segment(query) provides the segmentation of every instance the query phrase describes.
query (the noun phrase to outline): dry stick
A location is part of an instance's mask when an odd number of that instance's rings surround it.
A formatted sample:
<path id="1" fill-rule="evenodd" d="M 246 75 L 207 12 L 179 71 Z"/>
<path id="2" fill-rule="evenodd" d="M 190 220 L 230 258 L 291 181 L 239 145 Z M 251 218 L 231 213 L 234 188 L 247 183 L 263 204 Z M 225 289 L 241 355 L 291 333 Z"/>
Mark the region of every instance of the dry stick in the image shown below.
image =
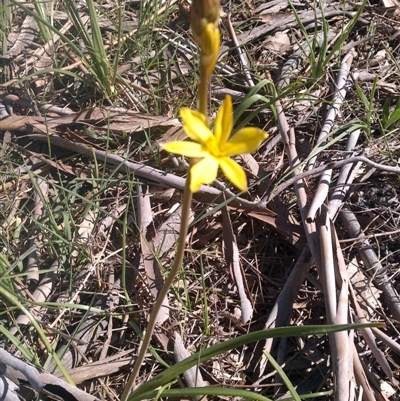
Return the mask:
<path id="1" fill-rule="evenodd" d="M 300 164 L 296 148 L 296 143 L 294 129 L 289 127 L 280 101 L 276 101 L 276 109 L 278 117 L 278 125 L 282 140 L 285 146 L 286 153 L 287 153 L 290 165 L 294 175 L 299 174 L 299 164 Z M 317 238 L 315 236 L 315 223 L 307 223 L 306 219 L 308 207 L 307 206 L 307 183 L 303 180 L 297 180 L 294 182 L 294 186 L 299 206 L 311 252 L 314 258 L 319 254 Z"/>
<path id="2" fill-rule="evenodd" d="M 23 136 L 29 138 L 43 141 L 60 147 L 101 161 L 109 165 L 117 168 L 117 170 L 126 173 L 134 172 L 136 176 L 159 184 L 170 188 L 171 186 L 177 189 L 183 190 L 185 186 L 185 179 L 152 167 L 141 164 L 128 161 L 127 159 L 109 152 L 93 148 L 81 143 L 75 143 L 64 139 L 54 134 L 47 135 L 43 134 L 30 134 Z M 199 191 L 194 194 L 194 198 L 200 202 L 209 203 L 222 203 L 225 201 L 222 191 L 209 186 L 202 185 Z M 248 210 L 259 210 L 260 206 L 258 204 L 239 197 L 230 191 L 225 189 L 226 197 L 230 198 L 229 205 Z"/>
<path id="3" fill-rule="evenodd" d="M 336 344 L 342 347 L 347 347 L 347 349 L 339 349 L 337 355 L 338 356 L 337 365 L 341 364 L 345 361 L 349 362 L 347 369 L 349 373 L 350 385 L 348 400 L 355 399 L 355 386 L 352 377 L 356 377 L 359 384 L 367 394 L 366 398 L 373 398 L 373 393 L 370 388 L 358 356 L 356 353 L 353 336 L 349 336 L 347 339 L 341 336 L 342 333 L 337 333 L 340 338 Z M 339 210 L 362 163 L 359 160 L 353 169 L 350 163 L 343 166 L 341 170 L 334 190 L 328 205 L 329 214 L 333 222 Z M 347 323 L 349 282 L 342 251 L 338 249 L 337 256 L 339 258 L 337 280 L 343 280 L 337 284 L 340 289 L 337 318 L 335 324 Z M 346 151 L 354 153 L 354 149 L 358 141 L 360 130 L 355 130 L 350 135 L 346 147 Z M 340 389 L 346 388 L 347 383 L 342 383 L 337 387 Z M 337 236 L 335 236 L 335 245 L 339 248 L 339 242 Z M 346 369 L 346 364 L 340 370 Z M 338 394 L 339 399 L 344 395 Z M 348 158 L 351 159 L 349 152 Z M 342 381 L 340 377 L 337 380 Z"/>
<path id="4" fill-rule="evenodd" d="M 329 216 L 328 210 L 325 206 L 321 212 L 321 216 L 317 218 L 320 237 L 321 253 L 322 258 L 320 268 L 320 277 L 323 290 L 328 324 L 338 324 L 337 311 L 338 305 L 336 293 L 337 289 L 335 274 L 339 275 L 338 268 L 338 261 L 343 258 L 342 252 L 338 244 L 334 249 L 333 244 L 333 239 L 336 235 L 335 228 Z M 349 385 L 351 378 L 348 367 L 349 353 L 349 346 L 346 332 L 341 333 L 333 333 L 329 336 L 335 384 L 335 400 L 342 401 L 349 401 Z M 339 287 L 341 295 L 341 309 L 341 319 L 343 323 L 348 323 L 348 316 L 347 312 L 348 308 L 347 295 L 347 285 L 346 288 Z M 345 284 L 343 280 L 339 284 Z"/>
<path id="5" fill-rule="evenodd" d="M 235 47 L 235 49 L 238 53 L 240 61 L 242 65 L 247 83 L 250 87 L 254 87 L 255 85 L 252 79 L 249 66 L 249 62 L 246 55 L 241 47 L 231 22 L 231 15 L 229 11 L 225 20 L 226 22 L 226 26 L 233 42 Z"/>
<path id="6" fill-rule="evenodd" d="M 348 363 L 353 360 L 351 354 L 353 340 L 354 336 L 345 331 L 334 333 L 335 341 L 333 345 L 336 349 L 332 356 L 337 358 L 332 365 L 337 367 L 338 374 L 336 378 L 337 382 L 336 390 L 337 394 L 336 398 L 340 400 L 352 400 L 350 392 L 353 374 L 353 365 Z M 339 290 L 338 294 L 336 314 L 335 318 L 332 322 L 335 324 L 344 324 L 348 323 L 348 312 L 349 308 L 348 295 L 348 290 L 349 280 L 347 272 L 346 265 L 335 227 L 333 222 L 330 218 L 328 213 L 326 213 L 327 217 L 331 226 L 333 254 L 335 255 L 335 268 L 337 273 L 333 279 L 337 284 Z M 340 372 L 344 372 L 343 376 Z"/>
<path id="7" fill-rule="evenodd" d="M 344 57 L 342 62 L 336 85 L 337 86 L 337 90 L 334 95 L 333 99 L 333 103 L 331 107 L 326 116 L 322 129 L 318 138 L 317 143 L 323 144 L 328 136 L 335 121 L 337 115 L 345 97 L 347 90 L 349 86 L 348 78 L 352 61 L 355 55 L 354 49 L 351 49 L 349 53 Z M 310 159 L 308 163 L 308 170 L 312 170 L 315 164 L 318 155 L 316 155 Z"/>
<path id="8" fill-rule="evenodd" d="M 381 264 L 378 257 L 366 237 L 357 218 L 347 205 L 344 205 L 339 215 L 340 221 L 345 227 L 346 230 L 350 236 L 357 239 L 355 245 L 362 260 L 366 271 L 372 278 L 377 288 L 381 290 L 387 306 L 394 318 L 398 321 L 400 321 L 400 299 L 399 295 L 386 274 L 386 269 Z"/>
<path id="9" fill-rule="evenodd" d="M 363 163 L 374 168 L 391 173 L 395 174 L 400 175 L 400 168 L 398 167 L 385 165 L 374 162 L 369 159 L 365 156 L 357 156 L 335 162 L 320 165 L 312 170 L 303 172 L 287 180 L 283 183 L 277 186 L 274 190 L 269 196 L 267 200 L 264 200 L 258 203 L 259 208 L 263 208 L 278 195 L 283 191 L 293 185 L 297 181 L 301 180 L 308 177 L 321 175 L 325 171 L 328 169 L 334 169 L 349 165 L 356 163 Z M 354 175 L 356 170 L 353 170 L 353 175 Z M 339 185 L 337 183 L 336 187 Z"/>
<path id="10" fill-rule="evenodd" d="M 192 388 L 207 387 L 208 384 L 203 379 L 202 375 L 200 371 L 199 366 L 194 366 L 184 372 L 183 374 L 186 383 L 188 387 Z M 186 358 L 190 357 L 191 353 L 185 348 L 182 338 L 178 332 L 174 332 L 174 355 L 177 362 L 180 362 Z M 206 398 L 202 396 L 197 396 L 193 398 L 195 401 L 206 400 Z"/>
<path id="11" fill-rule="evenodd" d="M 363 401 L 376 401 L 375 395 L 373 390 L 370 385 L 369 381 L 365 373 L 363 365 L 361 362 L 360 357 L 354 343 L 353 344 L 353 357 L 354 373 L 357 384 L 363 389 L 362 398 Z"/>
<path id="12" fill-rule="evenodd" d="M 378 237 L 389 236 L 400 234 L 400 229 L 396 230 L 390 231 L 387 231 L 379 233 L 365 235 L 364 238 L 367 239 L 377 239 Z M 353 242 L 357 241 L 357 238 L 348 238 L 346 239 L 342 239 L 341 238 L 340 243 Z"/>
<path id="13" fill-rule="evenodd" d="M 265 324 L 263 328 L 267 329 L 284 326 L 289 323 L 293 303 L 304 280 L 306 272 L 308 271 L 311 266 L 311 256 L 308 248 L 304 248 L 301 254 L 293 267 L 291 272 L 278 296 Z M 271 350 L 274 339 L 267 339 L 263 348 L 263 350 L 269 353 Z M 265 366 L 263 366 L 260 370 L 264 370 Z"/>
<path id="14" fill-rule="evenodd" d="M 56 399 L 68 399 L 80 401 L 98 401 L 97 398 L 71 385 L 65 381 L 49 373 L 44 372 L 33 366 L 13 356 L 6 351 L 0 348 L 0 366 L 5 365 L 5 372 L 3 367 L 0 372 L 0 381 L 5 380 L 3 374 L 8 372 L 18 379 L 28 383 L 35 391 L 49 393 L 59 397 Z M 13 372 L 12 369 L 16 369 Z M 6 395 L 5 399 L 8 399 Z"/>
<path id="15" fill-rule="evenodd" d="M 53 289 L 53 286 L 55 282 L 56 276 L 55 272 L 60 268 L 58 261 L 54 261 L 48 272 L 41 279 L 32 295 L 36 303 L 42 303 L 47 301 Z M 16 320 L 16 324 L 10 328 L 10 334 L 16 335 L 18 331 L 20 331 L 22 326 L 27 326 L 31 322 L 30 317 L 25 314 L 20 314 Z M 34 305 L 29 310 L 31 315 L 35 317 L 40 315 L 44 308 L 42 308 L 38 305 Z"/>
<path id="16" fill-rule="evenodd" d="M 350 184 L 354 181 L 356 174 L 361 166 L 361 162 L 358 162 L 355 168 L 351 171 L 353 164 L 347 164 L 342 167 L 334 189 L 329 201 L 328 206 L 330 216 L 333 221 L 336 218 L 337 212 L 347 195 L 350 188 Z M 360 128 L 350 133 L 347 143 L 346 148 L 346 152 L 350 152 L 354 153 L 353 149 L 356 147 L 361 132 Z M 349 154 L 344 158 L 348 159 L 351 157 L 351 153 L 347 153 Z"/>
<path id="17" fill-rule="evenodd" d="M 321 250 L 321 265 L 317 265 L 321 278 L 321 283 L 324 290 L 324 297 L 328 324 L 334 324 L 337 320 L 337 286 L 341 283 L 336 283 L 335 276 L 339 275 L 338 267 L 337 263 L 339 258 L 344 259 L 339 245 L 336 246 L 334 254 L 333 241 L 333 237 L 336 236 L 335 229 L 331 221 L 327 208 L 325 206 L 317 219 Z M 342 334 L 334 333 L 329 336 L 333 363 L 334 378 L 336 383 L 335 400 L 340 401 L 345 401 L 349 400 L 349 384 L 351 380 L 348 369 L 347 363 L 342 363 L 349 360 L 349 347 L 347 341 L 347 337 Z M 347 80 L 355 53 L 354 49 L 351 49 L 349 53 L 343 58 L 339 74 L 337 80 L 337 89 L 333 97 L 333 103 L 327 114 L 317 142 L 323 144 L 328 136 L 345 97 L 348 87 Z M 306 218 L 308 222 L 313 222 L 318 211 L 324 203 L 327 197 L 332 175 L 332 169 L 325 170 L 321 178 Z M 317 154 L 309 160 L 308 170 L 312 170 L 317 160 Z M 343 324 L 348 322 L 346 314 L 342 314 Z M 342 287 L 338 290 L 343 294 Z"/>
<path id="18" fill-rule="evenodd" d="M 237 39 L 242 43 L 248 43 L 260 38 L 271 32 L 278 30 L 280 31 L 293 28 L 298 28 L 298 22 L 294 16 L 288 16 L 283 24 L 281 19 L 278 19 L 270 24 L 262 24 L 259 26 L 243 33 Z M 354 17 L 352 11 L 356 8 L 352 5 L 347 3 L 342 7 L 331 8 L 324 11 L 323 17 L 327 19 L 338 16 L 342 19 L 344 15 L 350 19 Z M 322 19 L 322 14 L 320 10 L 314 11 L 308 11 L 302 12 L 299 16 L 302 23 L 304 25 L 311 23 L 315 23 L 317 19 Z M 220 54 L 229 50 L 229 46 L 221 46 L 220 50 Z M 358 21 L 369 26 L 369 22 L 363 19 L 359 18 Z"/>
<path id="19" fill-rule="evenodd" d="M 354 330 L 349 330 L 348 336 L 349 352 L 348 368 L 350 379 L 351 379 L 350 383 L 349 396 L 349 400 L 356 400 L 356 390 L 357 384 L 355 378 L 354 354 L 354 348 L 355 350 L 354 343 Z M 346 318 L 348 314 L 348 307 L 346 310 Z M 348 298 L 348 294 L 347 292 L 347 296 Z"/>
<path id="20" fill-rule="evenodd" d="M 294 185 L 299 206 L 308 243 L 313 257 L 317 264 L 319 265 L 320 257 L 320 252 L 314 222 L 310 223 L 306 221 L 307 209 L 307 202 L 306 183 L 302 180 L 295 180 Z M 293 128 L 289 129 L 289 127 L 280 101 L 276 101 L 276 109 L 278 117 L 278 125 L 282 140 L 285 146 L 285 149 L 289 160 L 290 166 L 295 176 L 299 173 L 299 160 L 296 149 L 295 136 Z M 260 375 L 262 375 L 267 363 L 267 359 L 263 354 L 260 360 Z"/>
<path id="21" fill-rule="evenodd" d="M 399 355 L 400 355 L 400 344 L 396 341 L 394 340 L 386 334 L 381 331 L 381 330 L 374 328 L 372 330 L 375 336 Z"/>
<path id="22" fill-rule="evenodd" d="M 89 147 L 83 144 L 68 141 L 54 134 L 47 135 L 41 134 L 29 134 L 24 137 L 40 140 L 46 142 L 50 141 L 53 145 L 81 154 L 97 159 L 112 166 L 117 166 L 119 171 L 128 172 L 134 172 L 136 176 L 141 177 L 168 187 L 173 187 L 177 189 L 183 190 L 185 183 L 185 179 L 169 173 L 138 163 L 131 162 L 125 158 L 112 153 Z M 380 170 L 400 175 L 400 168 L 398 167 L 385 165 L 374 162 L 364 156 L 351 157 L 351 158 L 319 166 L 310 171 L 298 173 L 292 178 L 287 180 L 276 188 L 267 200 L 263 200 L 259 202 L 252 202 L 239 197 L 229 190 L 225 188 L 223 192 L 231 199 L 230 205 L 250 211 L 262 210 L 266 208 L 267 204 L 275 198 L 282 191 L 307 177 L 320 175 L 327 169 L 335 169 L 353 163 L 363 163 Z M 221 191 L 209 186 L 202 186 L 194 196 L 196 200 L 206 203 L 219 203 L 224 201 Z M 0 186 L 0 190 L 7 189 L 13 185 L 13 181 Z M 39 174 L 48 169 L 48 167 L 36 171 L 35 174 Z M 30 175 L 24 175 L 21 179 L 27 179 Z"/>
<path id="23" fill-rule="evenodd" d="M 169 173 L 138 163 L 131 162 L 125 158 L 112 153 L 93 148 L 80 143 L 75 143 L 61 138 L 55 134 L 46 135 L 44 134 L 28 134 L 23 137 L 40 140 L 46 142 L 50 141 L 54 146 L 58 146 L 89 157 L 95 158 L 112 166 L 118 166 L 118 170 L 125 172 L 134 172 L 136 176 L 141 177 L 168 187 L 173 187 L 177 189 L 183 190 L 185 183 L 185 179 Z M 230 205 L 249 210 L 261 210 L 281 192 L 295 183 L 311 176 L 317 176 L 327 169 L 332 169 L 339 168 L 347 164 L 360 162 L 380 170 L 400 175 L 400 168 L 398 167 L 385 165 L 374 162 L 364 156 L 351 157 L 351 158 L 319 166 L 310 171 L 298 173 L 292 178 L 279 185 L 273 192 L 267 200 L 263 200 L 259 202 L 252 202 L 239 197 L 228 189 L 224 189 L 224 192 L 228 198 L 232 198 Z M 223 202 L 221 191 L 209 186 L 202 186 L 199 191 L 194 196 L 197 201 L 208 203 L 217 202 Z M 7 189 L 13 185 L 13 181 L 0 186 L 0 190 Z M 36 171 L 35 174 L 39 174 L 48 169 L 48 167 Z M 27 179 L 30 175 L 25 175 L 20 179 Z"/>
<path id="24" fill-rule="evenodd" d="M 332 225 L 331 227 L 329 216 L 325 207 L 324 207 L 318 220 L 321 250 L 321 276 L 320 278 L 324 294 L 326 315 L 328 324 L 333 324 L 336 319 L 336 313 L 337 303 L 336 294 L 335 271 L 334 254 L 332 244 Z M 347 400 L 347 398 L 343 398 L 343 400 Z"/>
<path id="25" fill-rule="evenodd" d="M 314 221 L 316 215 L 327 197 L 331 181 L 332 175 L 333 170 L 328 168 L 328 169 L 324 170 L 321 177 L 315 194 L 311 204 L 306 218 L 308 222 Z"/>
<path id="26" fill-rule="evenodd" d="M 391 381 L 397 386 L 398 386 L 397 380 L 393 378 L 393 375 L 390 366 L 381 350 L 377 346 L 375 342 L 374 336 L 374 332 L 370 329 L 362 329 L 361 331 L 365 340 L 376 360 L 384 372 Z M 349 288 L 356 315 L 359 322 L 366 322 L 363 312 L 358 303 L 353 289 L 350 284 Z M 364 378 L 369 372 L 368 368 L 365 364 L 356 362 L 354 368 L 361 371 L 355 371 L 356 378 Z M 362 381 L 360 381 L 360 385 L 365 389 L 365 383 Z M 373 392 L 367 387 L 367 391 Z M 360 358 L 357 354 L 355 358 Z"/>
<path id="27" fill-rule="evenodd" d="M 378 348 L 375 342 L 373 332 L 369 327 L 364 329 L 360 329 L 364 339 L 375 358 L 378 363 L 381 367 L 383 371 L 389 379 L 393 382 L 393 373 L 388 362 L 385 357 L 384 353 Z M 352 303 L 354 307 L 356 313 L 357 323 L 367 323 L 364 313 L 359 304 L 355 295 L 353 287 L 350 282 L 349 289 L 352 300 Z"/>

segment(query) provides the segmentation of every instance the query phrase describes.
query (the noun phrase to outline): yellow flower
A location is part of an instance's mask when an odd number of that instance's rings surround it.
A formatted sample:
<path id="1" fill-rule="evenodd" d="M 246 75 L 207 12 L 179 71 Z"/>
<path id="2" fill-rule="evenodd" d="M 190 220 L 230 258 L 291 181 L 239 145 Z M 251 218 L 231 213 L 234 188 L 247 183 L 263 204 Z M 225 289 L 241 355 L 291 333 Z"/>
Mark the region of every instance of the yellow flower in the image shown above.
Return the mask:
<path id="1" fill-rule="evenodd" d="M 236 162 L 229 157 L 252 152 L 258 149 L 262 141 L 268 137 L 268 134 L 262 130 L 254 127 L 249 127 L 241 129 L 230 138 L 233 124 L 232 102 L 230 96 L 226 96 L 225 100 L 217 115 L 214 126 L 214 134 L 210 129 L 207 123 L 206 118 L 202 113 L 185 108 L 180 109 L 180 114 L 183 121 L 183 128 L 188 137 L 196 142 L 176 141 L 163 145 L 164 150 L 191 158 L 199 158 L 203 159 L 191 166 L 191 179 L 190 188 L 192 192 L 197 192 L 202 184 L 210 184 L 216 179 L 219 167 L 232 184 L 233 184 L 242 191 L 247 191 L 247 180 L 246 175 L 242 167 Z"/>

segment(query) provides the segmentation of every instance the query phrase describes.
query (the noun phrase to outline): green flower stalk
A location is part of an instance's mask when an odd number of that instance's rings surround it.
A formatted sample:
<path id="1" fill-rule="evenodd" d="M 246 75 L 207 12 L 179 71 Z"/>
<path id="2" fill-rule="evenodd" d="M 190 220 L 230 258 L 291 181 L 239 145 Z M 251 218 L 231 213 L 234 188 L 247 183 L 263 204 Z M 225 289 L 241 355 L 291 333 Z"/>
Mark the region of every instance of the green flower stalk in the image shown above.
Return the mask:
<path id="1" fill-rule="evenodd" d="M 213 132 L 209 127 L 207 120 L 208 86 L 208 81 L 214 69 L 218 57 L 220 37 L 218 26 L 220 4 L 218 0 L 193 0 L 191 10 L 191 25 L 194 38 L 200 49 L 200 79 L 198 99 L 199 103 L 199 111 L 182 108 L 180 112 L 184 131 L 193 142 L 185 141 L 176 141 L 163 145 L 165 151 L 196 159 L 191 165 L 187 177 L 182 202 L 181 223 L 175 259 L 156 301 L 150 316 L 146 331 L 136 360 L 120 401 L 127 401 L 132 390 L 149 346 L 157 320 L 157 316 L 182 263 L 189 221 L 192 193 L 197 192 L 203 184 L 210 184 L 216 179 L 219 167 L 227 178 L 241 191 L 247 191 L 247 180 L 246 175 L 242 167 L 229 157 L 255 151 L 268 136 L 266 132 L 254 127 L 243 128 L 231 136 L 233 121 L 232 102 L 230 96 L 226 97 L 216 117 Z"/>
<path id="2" fill-rule="evenodd" d="M 190 181 L 190 171 L 186 181 L 182 203 L 181 220 L 180 231 L 177 246 L 176 256 L 170 271 L 161 289 L 150 316 L 146 332 L 144 337 L 137 357 L 121 398 L 121 401 L 127 401 L 131 392 L 135 387 L 135 382 L 149 346 L 157 320 L 157 317 L 160 310 L 176 275 L 183 260 L 185 245 L 190 216 L 190 210 L 192 195 L 189 187 Z"/>

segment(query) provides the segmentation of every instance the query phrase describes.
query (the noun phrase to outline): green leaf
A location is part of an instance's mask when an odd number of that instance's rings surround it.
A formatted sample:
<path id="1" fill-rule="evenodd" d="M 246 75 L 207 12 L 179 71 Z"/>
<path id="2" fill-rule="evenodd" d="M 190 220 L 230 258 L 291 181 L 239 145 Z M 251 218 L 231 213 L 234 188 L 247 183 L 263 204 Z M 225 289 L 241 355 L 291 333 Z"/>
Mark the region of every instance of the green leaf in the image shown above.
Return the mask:
<path id="1" fill-rule="evenodd" d="M 266 330 L 262 330 L 247 334 L 224 342 L 202 350 L 196 353 L 164 371 L 135 390 L 129 398 L 129 401 L 138 401 L 144 399 L 143 394 L 150 392 L 174 380 L 181 374 L 199 363 L 206 361 L 216 356 L 237 348 L 241 347 L 247 344 L 271 338 L 275 338 L 301 336 L 308 336 L 322 334 L 327 334 L 340 331 L 359 329 L 369 327 L 381 327 L 383 323 L 369 323 L 365 324 L 329 325 L 322 326 L 318 325 L 285 327 Z"/>

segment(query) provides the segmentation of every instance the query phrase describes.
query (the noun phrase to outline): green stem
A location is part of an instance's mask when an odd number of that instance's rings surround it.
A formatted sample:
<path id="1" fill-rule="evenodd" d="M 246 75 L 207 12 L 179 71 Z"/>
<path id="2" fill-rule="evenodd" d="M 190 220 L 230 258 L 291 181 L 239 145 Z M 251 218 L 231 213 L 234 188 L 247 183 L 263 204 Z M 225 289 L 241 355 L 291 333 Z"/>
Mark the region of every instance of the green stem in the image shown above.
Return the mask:
<path id="1" fill-rule="evenodd" d="M 200 61 L 200 82 L 198 90 L 198 95 L 199 111 L 204 114 L 207 119 L 208 99 L 208 78 L 209 78 L 205 68 L 202 65 Z"/>
<path id="2" fill-rule="evenodd" d="M 163 304 L 165 298 L 178 271 L 183 259 L 186 238 L 188 229 L 190 214 L 190 209 L 192 197 L 192 193 L 190 190 L 190 173 L 189 171 L 186 181 L 183 197 L 183 201 L 181 215 L 181 221 L 180 230 L 177 247 L 177 253 L 169 274 L 164 283 L 159 294 L 150 316 L 145 336 L 144 337 L 136 360 L 120 401 L 126 401 L 134 388 L 135 382 L 149 346 L 157 320 L 158 314 Z"/>

